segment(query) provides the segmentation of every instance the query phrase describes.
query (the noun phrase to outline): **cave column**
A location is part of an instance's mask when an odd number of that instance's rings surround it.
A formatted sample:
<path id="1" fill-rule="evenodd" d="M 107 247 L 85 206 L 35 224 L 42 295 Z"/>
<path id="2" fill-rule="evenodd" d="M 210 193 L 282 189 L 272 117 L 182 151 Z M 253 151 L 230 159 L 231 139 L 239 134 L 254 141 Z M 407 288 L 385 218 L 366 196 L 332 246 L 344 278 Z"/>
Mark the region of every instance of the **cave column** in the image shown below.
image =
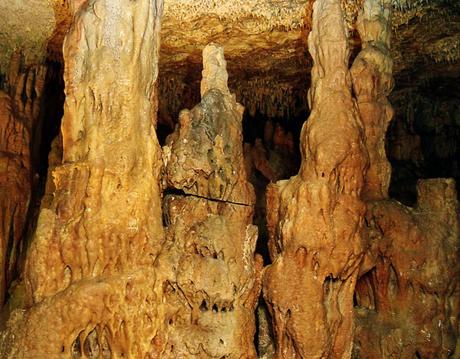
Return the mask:
<path id="1" fill-rule="evenodd" d="M 162 0 L 96 0 L 80 4 L 65 40 L 63 52 L 65 65 L 64 77 L 66 98 L 61 130 L 63 142 L 63 161 L 51 172 L 55 187 L 51 203 L 41 208 L 37 228 L 28 253 L 24 274 L 27 308 L 12 312 L 6 333 L 2 337 L 10 357 L 46 357 L 71 356 L 154 357 L 161 349 L 161 343 L 155 338 L 161 326 L 161 296 L 155 292 L 154 262 L 163 241 L 159 177 L 161 166 L 161 150 L 155 134 L 155 87 L 158 71 L 159 31 L 163 5 Z"/>
<path id="2" fill-rule="evenodd" d="M 363 225 L 366 207 L 360 198 L 368 158 L 364 142 L 364 134 L 355 103 L 352 98 L 350 75 L 348 68 L 349 52 L 346 26 L 339 0 L 317 0 L 314 4 L 312 29 L 308 41 L 310 52 L 313 58 L 312 83 L 309 93 L 310 115 L 301 132 L 301 167 L 298 175 L 287 181 L 281 181 L 269 186 L 267 194 L 267 219 L 270 235 L 269 244 L 273 264 L 266 269 L 263 286 L 265 298 L 273 317 L 277 348 L 277 357 L 290 358 L 298 357 L 307 358 L 350 358 L 354 331 L 353 312 L 353 293 L 363 253 L 362 245 Z"/>
<path id="3" fill-rule="evenodd" d="M 243 108 L 229 91 L 227 84 L 228 77 L 223 48 L 213 43 L 203 49 L 203 78 L 201 84 L 201 102 L 192 109 L 181 111 L 178 128 L 167 139 L 163 150 L 165 165 L 165 181 L 168 187 L 164 200 L 164 214 L 166 225 L 166 237 L 165 250 L 159 258 L 166 299 L 167 345 L 166 355 L 173 358 L 255 358 L 254 338 L 255 332 L 255 309 L 260 291 L 262 259 L 254 256 L 257 237 L 257 227 L 252 224 L 255 199 L 253 187 L 249 182 L 243 158 L 242 118 Z"/>
<path id="4" fill-rule="evenodd" d="M 362 43 L 362 49 L 354 61 L 351 70 L 354 92 L 365 132 L 365 142 L 369 155 L 369 168 L 366 174 L 362 197 L 366 200 L 378 200 L 388 198 L 388 191 L 391 175 L 391 166 L 386 156 L 385 147 L 385 137 L 388 126 L 393 116 L 393 109 L 387 98 L 391 91 L 394 83 L 392 74 L 393 64 L 390 52 L 391 25 L 390 18 L 392 5 L 390 0 L 366 0 L 358 17 L 357 27 Z"/>
<path id="5" fill-rule="evenodd" d="M 460 348 L 454 333 L 458 333 L 459 301 L 458 275 L 460 271 L 458 251 L 459 243 L 458 204 L 454 179 L 420 179 L 417 184 L 418 200 L 414 207 L 407 207 L 397 201 L 388 198 L 391 169 L 385 153 L 385 133 L 393 115 L 392 107 L 387 98 L 393 86 L 392 69 L 393 65 L 390 52 L 391 19 L 391 0 L 366 0 L 357 22 L 357 28 L 362 41 L 362 49 L 354 61 L 351 71 L 358 108 L 366 135 L 365 139 L 370 161 L 363 189 L 363 199 L 367 202 L 368 210 L 366 214 L 368 245 L 355 294 L 357 321 L 354 356 L 371 358 L 396 356 L 403 359 L 458 356 Z"/>

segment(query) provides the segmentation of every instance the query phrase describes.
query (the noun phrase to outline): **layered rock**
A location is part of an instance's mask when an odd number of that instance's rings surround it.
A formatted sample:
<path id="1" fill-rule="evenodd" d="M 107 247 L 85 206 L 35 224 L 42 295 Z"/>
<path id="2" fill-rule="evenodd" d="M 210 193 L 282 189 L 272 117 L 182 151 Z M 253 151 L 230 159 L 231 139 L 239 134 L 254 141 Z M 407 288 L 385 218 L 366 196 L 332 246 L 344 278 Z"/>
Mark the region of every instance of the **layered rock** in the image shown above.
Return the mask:
<path id="1" fill-rule="evenodd" d="M 222 47 L 212 44 L 203 50 L 203 79 L 201 83 L 202 100 L 194 109 L 181 111 L 179 124 L 174 133 L 169 137 L 163 150 L 165 163 L 165 182 L 170 189 L 164 200 L 164 214 L 167 238 L 163 251 L 159 258 L 159 267 L 164 275 L 163 286 L 166 301 L 165 320 L 168 324 L 166 351 L 162 354 L 167 358 L 190 357 L 203 357 L 254 358 L 256 354 L 253 343 L 255 332 L 255 308 L 260 290 L 260 277 L 263 263 L 260 257 L 254 258 L 258 230 L 252 223 L 254 200 L 254 190 L 248 181 L 243 158 L 242 129 L 243 109 L 228 90 L 226 64 Z"/>
<path id="2" fill-rule="evenodd" d="M 161 324 L 159 315 L 161 299 L 155 292 L 154 261 L 163 240 L 159 179 L 161 156 L 155 133 L 154 88 L 157 76 L 160 21 L 162 10 L 162 0 L 119 1 L 98 0 L 82 5 L 75 17 L 64 44 L 66 98 L 61 130 L 63 142 L 62 164 L 56 166 L 52 174 L 55 186 L 52 202 L 41 208 L 36 232 L 29 249 L 24 273 L 27 307 L 11 314 L 7 331 L 3 333 L 3 357 L 139 357 L 155 356 L 161 345 L 155 337 Z"/>
<path id="3" fill-rule="evenodd" d="M 0 234 L 0 305 L 3 304 L 7 290 L 17 273 L 18 259 L 22 254 L 24 246 L 22 239 L 24 231 L 31 193 L 33 185 L 31 155 L 32 140 L 35 133 L 40 112 L 41 99 L 46 71 L 44 66 L 33 66 L 26 69 L 21 69 L 21 54 L 16 52 L 12 58 L 5 91 L 0 91 L 0 215 L 1 219 Z"/>
<path id="4" fill-rule="evenodd" d="M 367 158 L 363 133 L 356 107 L 352 99 L 350 75 L 348 69 L 349 52 L 346 29 L 340 3 L 334 0 L 316 0 L 313 11 L 313 27 L 308 40 L 310 52 L 313 58 L 312 85 L 309 94 L 311 114 L 301 132 L 301 167 L 298 175 L 269 187 L 267 195 L 268 206 L 268 225 L 270 233 L 270 248 L 273 264 L 267 268 L 264 277 L 264 296 L 271 310 L 274 323 L 278 357 L 291 358 L 321 358 L 325 357 L 346 358 L 351 355 L 353 332 L 352 299 L 357 276 L 363 255 L 362 240 L 365 206 L 359 196 L 363 187 Z"/>

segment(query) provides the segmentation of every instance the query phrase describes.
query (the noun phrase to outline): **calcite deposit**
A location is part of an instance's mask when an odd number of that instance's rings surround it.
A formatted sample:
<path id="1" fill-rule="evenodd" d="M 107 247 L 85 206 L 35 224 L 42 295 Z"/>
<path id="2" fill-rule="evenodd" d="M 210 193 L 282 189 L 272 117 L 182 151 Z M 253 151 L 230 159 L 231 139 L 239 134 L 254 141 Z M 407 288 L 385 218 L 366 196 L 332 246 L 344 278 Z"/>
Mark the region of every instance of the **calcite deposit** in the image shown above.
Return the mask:
<path id="1" fill-rule="evenodd" d="M 365 207 L 359 196 L 363 186 L 367 159 L 361 124 L 356 107 L 352 99 L 350 75 L 348 68 L 349 53 L 346 28 L 339 0 L 318 0 L 314 3 L 312 30 L 309 36 L 309 49 L 313 58 L 312 85 L 309 94 L 311 113 L 301 132 L 301 167 L 298 175 L 269 187 L 267 195 L 268 226 L 270 233 L 270 253 L 274 262 L 266 270 L 264 278 L 264 296 L 271 311 L 275 329 L 277 357 L 290 358 L 322 358 L 326 357 L 347 358 L 351 354 L 354 325 L 353 321 L 352 298 L 363 254 L 362 241 Z"/>
<path id="2" fill-rule="evenodd" d="M 359 359 L 460 359 L 460 212 L 458 198 L 460 171 L 460 0 L 0 0 L 0 358 L 74 358 Z"/>
<path id="3" fill-rule="evenodd" d="M 253 340 L 255 333 L 255 308 L 259 294 L 262 263 L 261 257 L 254 257 L 258 228 L 251 223 L 254 210 L 254 191 L 248 180 L 243 159 L 242 128 L 242 107 L 228 89 L 226 63 L 222 47 L 210 43 L 203 51 L 203 78 L 201 84 L 201 102 L 190 111 L 182 110 L 179 123 L 174 133 L 169 136 L 163 149 L 165 164 L 165 181 L 168 188 L 164 200 L 164 217 L 166 228 L 166 241 L 159 259 L 159 270 L 165 277 L 163 284 L 166 304 L 165 319 L 168 323 L 166 351 L 164 357 L 256 358 Z"/>
<path id="4" fill-rule="evenodd" d="M 351 69 L 351 73 L 353 81 L 353 89 L 357 102 L 359 113 L 365 129 L 365 142 L 369 155 L 369 167 L 366 174 L 362 197 L 366 200 L 374 200 L 387 198 L 391 174 L 391 167 L 386 157 L 385 148 L 385 136 L 388 125 L 393 115 L 393 110 L 387 98 L 393 86 L 392 68 L 393 64 L 390 54 L 390 46 L 391 26 L 390 21 L 391 1 L 367 0 L 363 4 L 363 9 L 357 21 L 357 27 L 362 43 L 362 48 L 355 60 Z"/>
<path id="5" fill-rule="evenodd" d="M 389 54 L 390 3 L 371 0 L 366 0 L 358 21 L 358 30 L 363 42 L 363 47 L 352 67 L 353 82 L 360 112 L 364 125 L 370 160 L 370 166 L 366 176 L 363 196 L 368 202 L 368 211 L 366 215 L 367 239 L 367 252 L 355 293 L 355 302 L 358 321 L 353 356 L 357 358 L 444 358 L 458 356 L 460 348 L 456 349 L 459 326 L 460 300 L 458 281 L 460 273 L 459 258 L 460 243 L 458 217 L 458 205 L 455 183 L 452 179 L 420 180 L 417 185 L 418 200 L 414 208 L 407 207 L 396 201 L 388 199 L 388 192 L 391 169 L 385 154 L 383 140 L 393 110 L 386 97 L 392 87 L 391 58 Z"/>
<path id="6" fill-rule="evenodd" d="M 77 13 L 64 45 L 66 97 L 64 117 L 62 121 L 63 154 L 62 163 L 52 172 L 55 188 L 50 207 L 42 207 L 36 231 L 28 252 L 24 275 L 26 294 L 26 308 L 13 312 L 3 337 L 2 354 L 12 358 L 79 357 L 151 357 L 161 350 L 161 344 L 155 338 L 160 325 L 159 306 L 161 299 L 155 291 L 154 261 L 163 240 L 159 179 L 161 164 L 160 148 L 155 135 L 155 110 L 152 102 L 157 74 L 160 23 L 162 8 L 162 0 L 118 1 L 99 0 L 83 4 Z"/>
<path id="7" fill-rule="evenodd" d="M 460 274 L 459 259 L 459 241 L 458 204 L 454 181 L 445 179 L 421 180 L 418 184 L 418 202 L 414 208 L 407 207 L 395 201 L 389 200 L 378 201 L 370 204 L 366 219 L 369 224 L 369 239 L 373 244 L 368 254 L 374 260 L 374 265 L 360 279 L 357 286 L 355 301 L 358 321 L 354 352 L 355 358 L 440 358 L 457 357 L 459 348 L 456 348 L 459 328 L 460 296 L 458 279 Z"/>
<path id="8" fill-rule="evenodd" d="M 23 256 L 24 246 L 23 240 L 30 198 L 33 185 L 33 165 L 31 161 L 31 154 L 32 142 L 39 120 L 40 104 L 46 70 L 44 66 L 33 66 L 26 69 L 21 69 L 21 53 L 15 53 L 12 57 L 5 91 L 0 90 L 0 219 L 0 306 L 4 303 L 6 292 L 17 274 L 19 264 L 18 259 Z"/>

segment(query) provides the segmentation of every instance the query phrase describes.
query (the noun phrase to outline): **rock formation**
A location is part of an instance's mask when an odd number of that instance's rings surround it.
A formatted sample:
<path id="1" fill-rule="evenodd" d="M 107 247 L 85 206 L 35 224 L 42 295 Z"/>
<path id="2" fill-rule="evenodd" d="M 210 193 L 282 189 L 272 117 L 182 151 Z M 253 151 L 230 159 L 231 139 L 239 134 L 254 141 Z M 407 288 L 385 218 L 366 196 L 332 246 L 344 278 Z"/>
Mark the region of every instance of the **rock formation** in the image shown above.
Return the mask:
<path id="1" fill-rule="evenodd" d="M 11 314 L 7 330 L 3 335 L 3 355 L 11 358 L 24 357 L 155 357 L 160 344 L 155 338 L 161 319 L 159 315 L 161 299 L 155 291 L 154 261 L 163 240 L 159 179 L 161 164 L 161 155 L 155 132 L 154 88 L 157 77 L 160 21 L 162 10 L 162 0 L 117 1 L 97 0 L 90 3 L 84 3 L 76 14 L 64 45 L 66 99 L 64 117 L 62 121 L 63 155 L 62 163 L 52 173 L 55 185 L 54 197 L 49 207 L 42 207 L 36 231 L 29 250 L 24 274 L 27 307 Z"/>
<path id="2" fill-rule="evenodd" d="M 352 298 L 361 260 L 363 256 L 362 235 L 365 207 L 359 196 L 363 185 L 363 178 L 367 163 L 367 156 L 363 141 L 363 133 L 357 111 L 351 95 L 351 83 L 348 68 L 349 51 L 345 25 L 339 0 L 317 0 L 314 5 L 312 31 L 309 36 L 309 49 L 314 61 L 309 99 L 311 114 L 301 132 L 301 144 L 302 162 L 299 174 L 288 181 L 282 181 L 268 188 L 267 198 L 268 224 L 270 235 L 270 248 L 273 264 L 267 268 L 264 278 L 264 296 L 271 310 L 274 322 L 278 357 L 322 358 L 326 357 L 347 358 L 351 354 L 353 334 Z"/>
<path id="3" fill-rule="evenodd" d="M 322 358 L 403 359 L 460 358 L 460 223 L 458 195 L 460 187 L 460 0 L 1 0 L 0 9 L 0 358 Z"/>
<path id="4" fill-rule="evenodd" d="M 366 0 L 363 4 L 363 9 L 357 21 L 357 27 L 362 43 L 362 49 L 355 60 L 351 69 L 354 91 L 360 116 L 364 125 L 365 133 L 365 142 L 369 155 L 369 167 L 366 174 L 362 197 L 366 200 L 375 200 L 387 198 L 391 174 L 391 167 L 386 157 L 385 148 L 385 136 L 388 125 L 393 115 L 393 110 L 387 98 L 393 86 L 392 68 L 393 64 L 390 54 L 390 47 L 391 25 L 389 21 L 391 10 L 391 1 Z"/>
<path id="5" fill-rule="evenodd" d="M 167 240 L 158 261 L 160 270 L 166 278 L 163 284 L 166 304 L 165 319 L 169 324 L 166 357 L 177 358 L 185 357 L 242 358 L 252 358 L 256 356 L 253 340 L 255 333 L 255 308 L 260 290 L 260 277 L 263 263 L 260 257 L 254 258 L 258 230 L 252 223 L 255 196 L 253 189 L 248 181 L 243 159 L 242 126 L 243 108 L 228 90 L 226 64 L 222 47 L 210 43 L 203 51 L 203 78 L 201 84 L 201 103 L 191 110 L 183 110 L 180 115 L 179 125 L 169 138 L 163 150 L 165 163 L 165 181 L 169 189 L 164 199 L 164 213 Z"/>
<path id="6" fill-rule="evenodd" d="M 384 139 L 388 123 L 391 119 L 392 109 L 387 99 L 392 83 L 392 64 L 389 52 L 390 36 L 390 1 L 366 0 L 358 21 L 358 30 L 364 45 L 352 66 L 353 84 L 366 134 L 366 145 L 369 152 L 370 166 L 366 176 L 363 197 L 369 201 L 366 219 L 368 239 L 366 257 L 356 289 L 355 300 L 358 316 L 358 328 L 355 340 L 354 357 L 361 358 L 430 358 L 435 357 L 446 358 L 456 353 L 456 339 L 458 335 L 459 306 L 460 300 L 458 281 L 460 275 L 458 205 L 454 181 L 445 179 L 422 180 L 417 184 L 418 200 L 414 208 L 407 207 L 396 201 L 387 199 L 391 168 L 385 156 Z"/>
<path id="7" fill-rule="evenodd" d="M 415 208 L 406 207 L 398 202 L 390 200 L 377 201 L 370 204 L 367 216 L 371 246 L 368 256 L 372 258 L 373 266 L 362 275 L 357 285 L 355 302 L 357 306 L 358 322 L 355 342 L 354 357 L 359 358 L 439 358 L 456 357 L 458 350 L 457 346 L 460 295 L 458 281 L 460 273 L 459 262 L 459 245 L 458 204 L 454 181 L 443 179 L 421 180 L 418 185 L 418 202 Z"/>
<path id="8" fill-rule="evenodd" d="M 26 69 L 21 69 L 21 53 L 15 53 L 12 58 L 5 91 L 0 91 L 0 224 L 0 306 L 4 303 L 6 292 L 18 269 L 18 260 L 22 253 L 24 248 L 23 238 L 32 187 L 32 170 L 31 155 L 32 139 L 35 134 L 39 115 L 41 98 L 46 70 L 43 66 L 33 66 Z"/>

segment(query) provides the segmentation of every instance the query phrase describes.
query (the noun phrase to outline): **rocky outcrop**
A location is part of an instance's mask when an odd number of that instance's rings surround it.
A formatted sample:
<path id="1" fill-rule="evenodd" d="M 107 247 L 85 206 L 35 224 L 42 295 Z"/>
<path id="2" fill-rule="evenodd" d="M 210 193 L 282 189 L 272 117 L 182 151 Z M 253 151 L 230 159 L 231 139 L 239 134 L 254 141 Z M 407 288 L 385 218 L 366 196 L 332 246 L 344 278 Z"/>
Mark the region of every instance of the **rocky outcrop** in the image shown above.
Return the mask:
<path id="1" fill-rule="evenodd" d="M 352 299 L 357 276 L 363 255 L 362 240 L 365 206 L 359 197 L 364 181 L 367 158 L 361 125 L 351 94 L 351 83 L 348 69 L 349 51 L 345 24 L 339 0 L 316 0 L 313 11 L 313 26 L 309 38 L 309 49 L 314 62 L 309 100 L 311 115 L 301 131 L 301 142 L 302 164 L 298 175 L 269 187 L 267 195 L 268 206 L 268 225 L 270 233 L 270 248 L 273 264 L 267 268 L 264 277 L 264 297 L 271 310 L 274 322 L 278 357 L 320 358 L 324 357 L 347 358 L 351 354 L 353 331 Z"/>
<path id="2" fill-rule="evenodd" d="M 0 306 L 4 303 L 6 292 L 17 273 L 18 261 L 24 249 L 23 237 L 33 182 L 31 156 L 32 139 L 36 129 L 40 111 L 41 98 L 46 70 L 44 66 L 33 66 L 26 69 L 21 69 L 21 54 L 16 52 L 12 58 L 5 91 L 0 91 L 0 219 Z"/>
<path id="3" fill-rule="evenodd" d="M 158 260 L 160 271 L 164 275 L 163 286 L 166 301 L 165 320 L 168 324 L 166 352 L 162 355 L 173 358 L 185 357 L 252 358 L 256 357 L 253 341 L 255 333 L 255 308 L 259 294 L 262 263 L 261 257 L 254 258 L 257 235 L 257 227 L 252 224 L 255 197 L 253 189 L 248 181 L 243 159 L 242 128 L 243 109 L 228 90 L 226 64 L 222 47 L 212 44 L 203 50 L 203 79 L 201 83 L 202 100 L 194 109 L 181 111 L 179 123 L 173 135 L 169 136 L 163 149 L 165 164 L 165 182 L 169 189 L 164 199 L 164 215 L 166 227 L 166 240 L 163 251 Z"/>
<path id="4" fill-rule="evenodd" d="M 37 229 L 28 252 L 24 275 L 27 307 L 12 313 L 3 340 L 2 356 L 17 357 L 154 357 L 162 348 L 155 336 L 161 323 L 160 310 L 161 297 L 155 291 L 154 261 L 163 240 L 159 179 L 161 156 L 155 133 L 154 87 L 157 77 L 160 21 L 162 10 L 162 0 L 117 1 L 97 0 L 80 8 L 66 37 L 64 47 L 66 97 L 64 117 L 62 121 L 63 159 L 52 173 L 55 189 L 51 203 L 41 208 Z"/>

